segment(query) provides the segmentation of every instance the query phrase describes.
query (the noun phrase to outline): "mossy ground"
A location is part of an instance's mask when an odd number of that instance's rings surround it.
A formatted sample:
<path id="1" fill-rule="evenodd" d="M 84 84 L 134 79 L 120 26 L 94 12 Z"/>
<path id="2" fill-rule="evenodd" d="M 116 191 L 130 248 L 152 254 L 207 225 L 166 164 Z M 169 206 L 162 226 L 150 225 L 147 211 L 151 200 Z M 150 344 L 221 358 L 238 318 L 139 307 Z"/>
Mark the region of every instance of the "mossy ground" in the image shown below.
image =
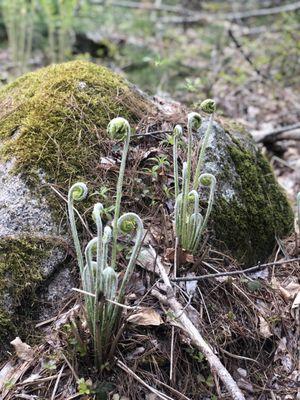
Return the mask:
<path id="1" fill-rule="evenodd" d="M 214 224 L 215 233 L 219 240 L 224 242 L 234 256 L 242 263 L 249 265 L 266 260 L 272 252 L 276 241 L 276 237 L 281 238 L 292 232 L 294 221 L 294 215 L 286 196 L 277 183 L 270 165 L 264 156 L 257 149 L 247 149 L 243 143 L 232 132 L 237 128 L 231 126 L 231 137 L 233 144 L 229 149 L 229 155 L 239 177 L 236 188 L 239 198 L 234 198 L 229 201 L 225 198 L 219 197 L 213 209 L 212 216 Z M 222 179 L 230 181 L 231 177 L 224 168 Z M 249 134 L 238 128 L 239 136 Z"/>

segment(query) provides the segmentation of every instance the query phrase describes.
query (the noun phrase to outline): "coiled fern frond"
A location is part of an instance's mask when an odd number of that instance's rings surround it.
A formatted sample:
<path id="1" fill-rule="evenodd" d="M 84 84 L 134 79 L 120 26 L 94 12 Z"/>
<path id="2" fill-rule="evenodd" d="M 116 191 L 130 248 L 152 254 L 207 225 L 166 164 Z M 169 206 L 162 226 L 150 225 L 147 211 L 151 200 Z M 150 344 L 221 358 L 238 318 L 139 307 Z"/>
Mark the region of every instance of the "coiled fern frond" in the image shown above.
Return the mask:
<path id="1" fill-rule="evenodd" d="M 188 114 L 187 131 L 187 160 L 183 162 L 182 171 L 182 184 L 180 189 L 178 166 L 178 139 L 182 133 L 182 129 L 180 125 L 176 125 L 173 134 L 174 138 L 173 151 L 174 175 L 175 197 L 175 212 L 174 224 L 175 234 L 182 248 L 194 254 L 199 247 L 201 236 L 206 229 L 208 220 L 212 209 L 216 187 L 216 178 L 211 174 L 200 174 L 203 168 L 206 150 L 212 130 L 213 118 L 216 107 L 214 100 L 208 99 L 201 103 L 200 107 L 202 111 L 210 115 L 208 124 L 200 149 L 197 149 L 196 155 L 199 153 L 196 168 L 194 174 L 192 174 L 193 147 L 192 138 L 192 131 L 200 128 L 202 121 L 200 115 L 195 112 Z M 205 186 L 209 186 L 210 189 L 206 213 L 204 219 L 200 212 L 200 200 L 198 190 L 200 185 Z"/>
<path id="2" fill-rule="evenodd" d="M 124 118 L 116 118 L 108 124 L 108 133 L 112 138 L 124 140 L 124 147 L 118 181 L 113 227 L 103 225 L 102 217 L 103 207 L 102 203 L 96 203 L 93 209 L 92 216 L 96 226 L 97 232 L 96 236 L 89 241 L 85 248 L 84 257 L 82 252 L 75 220 L 74 201 L 83 201 L 87 196 L 88 190 L 86 185 L 80 181 L 70 188 L 68 196 L 68 214 L 78 262 L 82 285 L 85 297 L 85 307 L 87 323 L 93 338 L 95 361 L 96 366 L 100 370 L 102 366 L 112 354 L 111 344 L 114 333 L 118 329 L 121 314 L 119 304 L 123 303 L 127 284 L 131 277 L 142 242 L 144 230 L 142 219 L 136 214 L 131 212 L 119 216 L 126 159 L 130 140 L 130 126 Z M 129 261 L 126 267 L 124 277 L 119 285 L 116 269 L 117 242 L 119 234 L 136 234 Z"/>

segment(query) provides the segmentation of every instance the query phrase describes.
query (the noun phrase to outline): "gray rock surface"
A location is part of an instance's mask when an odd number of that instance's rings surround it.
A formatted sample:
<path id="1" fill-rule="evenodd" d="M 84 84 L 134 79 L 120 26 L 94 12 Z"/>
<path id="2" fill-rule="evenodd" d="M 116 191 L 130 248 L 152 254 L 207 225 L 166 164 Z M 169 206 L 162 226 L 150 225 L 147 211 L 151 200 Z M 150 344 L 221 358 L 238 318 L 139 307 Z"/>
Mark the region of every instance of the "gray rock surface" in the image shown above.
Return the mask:
<path id="1" fill-rule="evenodd" d="M 54 222 L 50 208 L 45 198 L 36 192 L 31 190 L 22 176 L 13 173 L 14 162 L 13 160 L 0 164 L 0 254 L 0 337 L 6 334 L 6 328 L 13 332 L 12 325 L 7 322 L 10 318 L 13 325 L 18 324 L 18 318 L 16 318 L 16 309 L 25 301 L 28 294 L 28 288 L 35 289 L 42 288 L 42 293 L 52 293 L 40 299 L 38 311 L 35 315 L 37 319 L 51 316 L 56 312 L 62 298 L 67 294 L 74 285 L 74 281 L 69 270 L 68 263 L 64 263 L 67 253 L 66 246 L 62 246 L 62 243 L 66 244 L 66 236 L 61 234 L 59 225 Z M 20 268 L 19 272 L 13 268 Z M 28 268 L 28 274 L 24 268 Z M 30 274 L 34 269 L 34 274 Z"/>
<path id="2" fill-rule="evenodd" d="M 32 192 L 22 177 L 13 173 L 14 161 L 11 160 L 4 163 L 0 163 L 0 219 L 1 223 L 0 228 L 0 237 L 19 234 L 30 233 L 46 235 L 59 235 L 59 230 L 52 217 L 51 211 L 47 203 L 46 199 L 41 197 L 37 198 Z"/>

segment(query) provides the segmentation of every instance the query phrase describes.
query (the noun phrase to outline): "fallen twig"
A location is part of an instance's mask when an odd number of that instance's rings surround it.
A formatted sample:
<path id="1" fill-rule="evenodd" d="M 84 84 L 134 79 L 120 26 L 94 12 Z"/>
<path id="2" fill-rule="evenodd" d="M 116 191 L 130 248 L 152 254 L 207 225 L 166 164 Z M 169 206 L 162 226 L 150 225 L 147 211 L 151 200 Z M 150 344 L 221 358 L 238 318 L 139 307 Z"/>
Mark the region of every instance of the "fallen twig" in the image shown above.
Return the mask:
<path id="1" fill-rule="evenodd" d="M 54 400 L 55 398 L 59 383 L 62 376 L 63 371 L 65 366 L 65 364 L 63 364 L 60 370 L 56 380 L 54 388 L 52 393 L 51 400 Z"/>
<path id="2" fill-rule="evenodd" d="M 214 21 L 223 20 L 232 21 L 248 19 L 250 18 L 267 16 L 279 14 L 287 12 L 292 12 L 296 11 L 300 9 L 300 0 L 291 4 L 287 4 L 282 6 L 273 7 L 250 10 L 239 12 L 233 12 L 221 14 L 217 13 L 208 13 L 202 12 L 200 13 L 194 12 L 194 15 L 190 16 L 181 17 L 165 18 L 160 19 L 160 22 L 164 23 L 181 24 L 187 24 L 198 23 L 204 21 Z"/>
<path id="3" fill-rule="evenodd" d="M 234 400 L 245 400 L 245 397 L 230 374 L 221 362 L 219 358 L 215 355 L 212 349 L 203 338 L 200 333 L 191 321 L 180 303 L 176 300 L 170 280 L 162 264 L 157 261 L 157 264 L 162 278 L 166 287 L 167 295 L 165 299 L 174 314 L 175 319 L 179 322 L 181 329 L 191 338 L 193 342 L 205 356 L 210 366 L 211 370 L 217 374 Z M 155 290 L 151 292 L 155 294 Z"/>
<path id="4" fill-rule="evenodd" d="M 256 140 L 258 143 L 271 144 L 275 142 L 278 138 L 278 135 L 282 134 L 282 133 L 298 129 L 300 129 L 300 123 L 295 123 L 297 124 L 288 125 L 278 128 L 272 131 L 266 133 L 262 135 L 257 134 L 257 138 Z"/>
<path id="5" fill-rule="evenodd" d="M 219 277 L 230 276 L 239 275 L 255 271 L 262 268 L 284 264 L 290 262 L 300 261 L 300 257 L 296 258 L 284 260 L 262 264 L 258 264 L 255 266 L 242 270 L 223 272 L 198 276 L 188 277 L 184 277 L 170 278 L 170 281 L 175 282 L 182 281 L 184 282 L 201 280 L 206 279 Z"/>

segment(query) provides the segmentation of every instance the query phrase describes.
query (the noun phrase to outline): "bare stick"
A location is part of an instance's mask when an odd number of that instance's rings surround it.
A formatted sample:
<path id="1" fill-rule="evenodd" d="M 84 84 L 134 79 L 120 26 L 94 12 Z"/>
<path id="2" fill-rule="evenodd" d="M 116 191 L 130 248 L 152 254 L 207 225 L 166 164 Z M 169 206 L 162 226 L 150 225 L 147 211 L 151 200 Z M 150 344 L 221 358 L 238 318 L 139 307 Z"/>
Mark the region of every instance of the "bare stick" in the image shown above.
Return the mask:
<path id="1" fill-rule="evenodd" d="M 281 260 L 276 262 L 272 262 L 263 264 L 259 264 L 255 266 L 242 270 L 231 271 L 225 272 L 221 272 L 212 274 L 200 275 L 202 276 L 184 277 L 172 278 L 169 280 L 173 282 L 184 281 L 182 282 L 195 281 L 202 280 L 212 278 L 229 276 L 240 275 L 258 270 L 258 269 L 265 268 L 271 266 L 281 265 L 287 263 L 300 261 L 300 257 L 296 258 L 294 258 L 285 260 Z"/>
<path id="2" fill-rule="evenodd" d="M 139 310 L 139 307 L 135 306 L 126 306 L 125 304 L 119 303 L 115 301 L 108 299 L 105 298 L 105 302 L 106 300 L 107 302 L 118 306 L 125 309 L 130 310 L 135 310 L 135 311 Z M 72 290 L 80 293 L 86 295 L 90 296 L 95 298 L 96 296 L 95 294 L 76 288 L 72 288 Z"/>
<path id="3" fill-rule="evenodd" d="M 300 128 L 300 123 L 294 123 L 296 124 L 288 125 L 284 126 L 273 130 L 262 135 L 257 136 L 257 140 L 256 140 L 258 143 L 271 144 L 277 141 L 278 139 L 278 135 L 280 135 L 283 133 L 298 129 Z M 299 135 L 295 135 L 295 138 L 299 138 Z"/>
<path id="4" fill-rule="evenodd" d="M 59 373 L 52 393 L 51 400 L 54 400 L 55 398 L 56 393 L 58 388 L 59 383 L 62 376 L 63 371 L 65 366 L 65 364 L 63 364 Z"/>
<path id="5" fill-rule="evenodd" d="M 191 321 L 180 303 L 176 299 L 168 276 L 162 263 L 156 260 L 162 278 L 167 290 L 167 301 L 169 306 L 172 310 L 176 319 L 180 324 L 181 329 L 191 338 L 193 342 L 205 356 L 209 364 L 212 371 L 215 372 L 222 381 L 230 394 L 233 400 L 245 400 L 245 397 L 230 374 L 221 362 L 219 358 L 215 355 L 212 349 L 203 338 L 200 333 Z M 153 252 L 155 250 L 151 248 Z"/>
<path id="6" fill-rule="evenodd" d="M 172 326 L 171 331 L 171 340 L 170 359 L 170 374 L 169 372 L 170 381 L 173 382 L 173 378 L 174 358 L 174 348 L 175 332 L 175 328 L 176 327 Z M 178 260 L 178 237 L 176 237 L 175 242 L 175 247 L 174 266 L 174 278 L 178 277 L 177 276 Z"/>
<path id="7" fill-rule="evenodd" d="M 288 12 L 292 12 L 296 11 L 300 9 L 300 1 L 276 7 L 265 8 L 250 10 L 242 12 L 235 12 L 220 14 L 222 13 L 216 13 L 194 12 L 194 16 L 175 17 L 171 17 L 161 18 L 160 22 L 164 23 L 181 24 L 190 24 L 197 23 L 205 21 L 223 21 L 221 20 L 234 21 L 244 19 L 273 15 Z"/>

